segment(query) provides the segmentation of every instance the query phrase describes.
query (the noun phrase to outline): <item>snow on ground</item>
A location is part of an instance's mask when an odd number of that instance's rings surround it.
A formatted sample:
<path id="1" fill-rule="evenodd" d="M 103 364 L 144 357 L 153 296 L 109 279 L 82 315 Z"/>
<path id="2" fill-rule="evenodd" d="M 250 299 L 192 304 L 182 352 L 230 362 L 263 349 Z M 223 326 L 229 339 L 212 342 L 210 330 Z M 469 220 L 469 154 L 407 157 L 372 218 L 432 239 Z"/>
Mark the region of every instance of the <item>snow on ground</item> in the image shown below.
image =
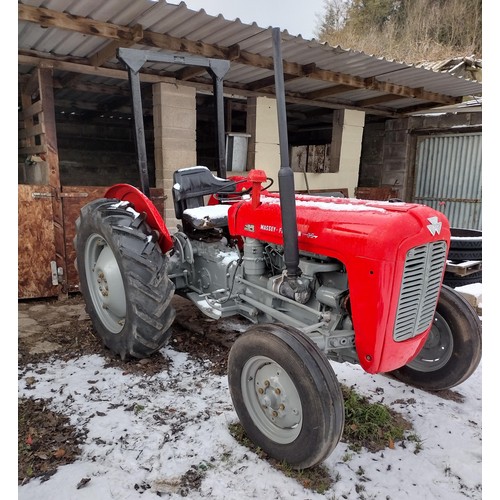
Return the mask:
<path id="1" fill-rule="evenodd" d="M 417 454 L 414 442 L 376 453 L 349 451 L 346 444 L 341 443 L 324 463 L 336 483 L 323 495 L 306 489 L 293 478 L 288 478 L 234 440 L 228 429 L 229 424 L 238 421 L 229 396 L 227 377 L 212 375 L 208 362 L 193 361 L 188 355 L 167 347 L 161 351 L 170 361 L 168 370 L 149 376 L 131 374 L 105 365 L 105 358 L 96 355 L 86 356 L 67 362 L 56 360 L 32 366 L 18 381 L 18 397 L 53 399 L 51 409 L 69 415 L 74 426 L 88 431 L 80 458 L 76 463 L 60 467 L 57 473 L 44 482 L 35 479 L 18 488 L 18 500 L 115 500 L 172 498 L 241 500 L 255 498 L 260 500 L 277 499 L 433 499 L 457 500 L 482 498 L 482 363 L 468 380 L 453 390 L 463 397 L 458 401 L 417 390 L 383 375 L 368 375 L 359 366 L 331 363 L 341 383 L 355 387 L 357 392 L 390 406 L 413 423 L 415 433 L 422 441 L 422 448 Z M 199 488 L 183 489 L 183 480 L 194 465 L 199 479 Z M 77 489 L 78 483 L 85 478 L 91 478 L 85 486 Z"/>

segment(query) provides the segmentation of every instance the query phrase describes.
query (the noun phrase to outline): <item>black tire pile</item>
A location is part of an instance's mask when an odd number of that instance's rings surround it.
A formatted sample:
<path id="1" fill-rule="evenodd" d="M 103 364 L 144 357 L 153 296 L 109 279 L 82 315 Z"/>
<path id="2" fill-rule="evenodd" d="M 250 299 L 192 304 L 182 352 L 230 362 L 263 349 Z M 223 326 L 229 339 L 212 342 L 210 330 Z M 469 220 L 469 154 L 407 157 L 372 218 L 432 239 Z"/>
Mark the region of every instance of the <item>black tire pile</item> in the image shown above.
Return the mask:
<path id="1" fill-rule="evenodd" d="M 470 261 L 482 261 L 482 231 L 470 229 L 451 228 L 451 235 L 450 250 L 448 256 L 448 260 L 455 264 Z M 482 282 L 482 270 L 464 276 L 450 272 L 445 272 L 444 280 L 444 284 L 453 288 Z"/>

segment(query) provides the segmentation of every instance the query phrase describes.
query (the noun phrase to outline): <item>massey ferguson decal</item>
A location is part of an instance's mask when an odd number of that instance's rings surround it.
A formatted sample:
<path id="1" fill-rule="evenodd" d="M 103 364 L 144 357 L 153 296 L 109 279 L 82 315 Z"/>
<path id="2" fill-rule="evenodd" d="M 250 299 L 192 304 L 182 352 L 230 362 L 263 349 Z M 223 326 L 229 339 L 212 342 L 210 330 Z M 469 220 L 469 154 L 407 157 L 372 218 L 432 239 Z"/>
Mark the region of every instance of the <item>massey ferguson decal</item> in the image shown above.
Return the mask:
<path id="1" fill-rule="evenodd" d="M 261 224 L 260 226 L 260 230 L 271 232 L 277 232 L 281 234 L 282 234 L 282 228 L 271 225 L 267 225 Z M 315 239 L 319 237 L 314 233 L 308 232 L 310 233 L 304 233 L 300 231 L 298 231 L 298 237 L 302 237 L 310 239 Z M 247 229 L 246 225 L 244 229 Z"/>
<path id="2" fill-rule="evenodd" d="M 260 226 L 260 230 L 271 232 L 277 232 L 282 233 L 282 227 L 278 228 L 275 226 L 271 225 L 267 225 L 261 224 Z"/>
<path id="3" fill-rule="evenodd" d="M 434 217 L 430 217 L 427 219 L 430 223 L 427 227 L 432 235 L 434 236 L 437 234 L 439 235 L 441 231 L 442 224 L 439 220 L 437 216 L 432 216 Z"/>

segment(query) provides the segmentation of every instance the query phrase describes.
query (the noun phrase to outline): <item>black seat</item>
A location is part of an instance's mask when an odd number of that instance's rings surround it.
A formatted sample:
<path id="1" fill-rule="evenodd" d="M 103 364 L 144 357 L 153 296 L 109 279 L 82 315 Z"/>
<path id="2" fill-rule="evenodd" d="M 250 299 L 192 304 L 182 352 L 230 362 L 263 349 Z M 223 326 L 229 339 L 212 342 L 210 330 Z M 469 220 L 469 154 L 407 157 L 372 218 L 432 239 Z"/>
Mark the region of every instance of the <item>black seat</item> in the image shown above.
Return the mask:
<path id="1" fill-rule="evenodd" d="M 175 214 L 177 219 L 182 219 L 183 212 L 187 209 L 197 208 L 205 205 L 204 196 L 211 195 L 217 193 L 224 193 L 228 194 L 235 191 L 235 182 L 230 180 L 220 178 L 213 175 L 207 167 L 201 166 L 194 166 L 196 167 L 185 168 L 175 171 L 173 177 L 174 184 L 172 191 L 174 203 Z"/>

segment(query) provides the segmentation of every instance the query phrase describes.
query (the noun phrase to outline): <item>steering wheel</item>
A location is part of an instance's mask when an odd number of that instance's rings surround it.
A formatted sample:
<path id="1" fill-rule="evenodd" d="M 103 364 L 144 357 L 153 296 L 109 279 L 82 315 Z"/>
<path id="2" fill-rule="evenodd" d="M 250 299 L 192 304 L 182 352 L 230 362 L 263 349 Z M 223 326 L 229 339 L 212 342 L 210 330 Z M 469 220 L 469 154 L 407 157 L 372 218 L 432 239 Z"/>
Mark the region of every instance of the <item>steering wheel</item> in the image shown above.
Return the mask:
<path id="1" fill-rule="evenodd" d="M 222 191 L 226 186 L 221 188 L 213 194 L 214 199 L 221 200 L 225 199 L 230 196 L 234 196 L 236 200 L 241 198 L 244 194 L 250 194 L 253 188 L 252 184 L 243 190 L 227 191 Z M 251 184 L 251 182 L 246 178 L 235 181 L 231 181 L 234 183 L 234 187 L 240 184 L 247 183 Z M 268 184 L 262 187 L 262 190 L 266 190 L 270 188 L 274 184 L 274 180 L 270 178 L 267 178 Z M 236 199 L 236 195 L 240 195 L 237 197 Z"/>

